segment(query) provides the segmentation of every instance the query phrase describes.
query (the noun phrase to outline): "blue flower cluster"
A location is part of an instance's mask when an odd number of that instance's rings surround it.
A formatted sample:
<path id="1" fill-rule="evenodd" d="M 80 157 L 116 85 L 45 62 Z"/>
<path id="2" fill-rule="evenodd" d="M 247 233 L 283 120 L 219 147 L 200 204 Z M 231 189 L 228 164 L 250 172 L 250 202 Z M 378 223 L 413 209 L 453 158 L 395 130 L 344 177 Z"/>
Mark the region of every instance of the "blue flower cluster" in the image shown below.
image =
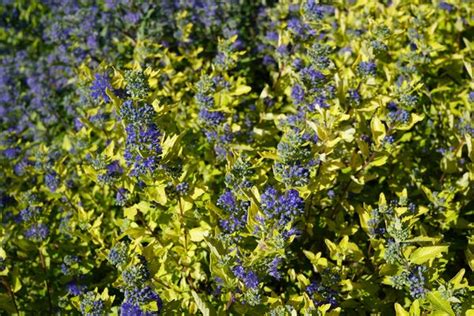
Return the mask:
<path id="1" fill-rule="evenodd" d="M 140 176 L 146 174 L 153 173 L 158 170 L 162 151 L 161 144 L 161 134 L 157 126 L 154 122 L 154 110 L 150 105 L 144 104 L 140 106 L 135 106 L 133 101 L 128 100 L 122 104 L 120 111 L 120 116 L 126 125 L 125 130 L 127 134 L 125 152 L 124 157 L 127 163 L 131 168 L 131 175 L 136 176 Z"/>
<path id="2" fill-rule="evenodd" d="M 274 221 L 279 227 L 283 227 L 290 222 L 294 222 L 300 219 L 300 218 L 304 213 L 304 201 L 299 195 L 298 191 L 292 189 L 282 193 L 272 187 L 268 187 L 262 194 L 260 203 L 267 220 Z"/>

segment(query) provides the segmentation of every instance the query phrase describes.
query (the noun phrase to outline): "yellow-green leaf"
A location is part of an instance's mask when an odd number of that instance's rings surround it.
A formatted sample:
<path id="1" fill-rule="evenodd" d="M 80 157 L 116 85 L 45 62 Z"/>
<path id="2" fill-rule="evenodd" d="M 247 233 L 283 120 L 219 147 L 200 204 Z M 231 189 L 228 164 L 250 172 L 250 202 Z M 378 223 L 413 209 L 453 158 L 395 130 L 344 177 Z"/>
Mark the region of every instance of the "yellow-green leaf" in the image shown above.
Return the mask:
<path id="1" fill-rule="evenodd" d="M 448 246 L 428 246 L 426 247 L 422 247 L 417 249 L 411 254 L 410 258 L 410 262 L 416 264 L 421 264 L 427 261 L 436 257 L 442 253 L 448 251 Z"/>
<path id="2" fill-rule="evenodd" d="M 453 316 L 455 315 L 451 307 L 449 302 L 444 298 L 442 296 L 439 292 L 435 291 L 436 292 L 432 292 L 428 293 L 427 298 L 428 300 L 431 304 L 434 310 L 439 311 L 441 311 Z"/>

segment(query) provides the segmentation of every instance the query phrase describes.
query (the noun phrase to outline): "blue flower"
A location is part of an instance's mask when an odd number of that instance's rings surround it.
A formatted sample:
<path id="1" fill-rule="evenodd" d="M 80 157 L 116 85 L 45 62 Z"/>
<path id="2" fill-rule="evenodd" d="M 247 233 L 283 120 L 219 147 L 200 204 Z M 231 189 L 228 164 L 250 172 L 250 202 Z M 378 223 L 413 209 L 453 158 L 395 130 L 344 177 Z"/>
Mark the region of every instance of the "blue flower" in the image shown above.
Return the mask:
<path id="1" fill-rule="evenodd" d="M 305 93 L 303 88 L 298 84 L 295 84 L 292 88 L 291 96 L 293 99 L 294 104 L 299 105 L 297 104 L 301 104 L 304 100 Z"/>
<path id="2" fill-rule="evenodd" d="M 103 74 L 96 74 L 91 87 L 91 97 L 95 99 L 96 100 L 102 97 L 104 101 L 108 103 L 110 100 L 109 96 L 106 93 L 106 89 L 112 89 L 112 88 L 107 75 Z"/>
<path id="3" fill-rule="evenodd" d="M 450 12 L 454 9 L 454 6 L 446 2 L 443 1 L 439 3 L 439 5 L 440 9 Z"/>
<path id="4" fill-rule="evenodd" d="M 296 220 L 304 213 L 304 202 L 299 195 L 298 191 L 291 189 L 282 194 L 272 187 L 268 187 L 261 196 L 261 207 L 268 219 L 275 219 L 280 226 L 284 226 L 291 221 Z"/>
<path id="5" fill-rule="evenodd" d="M 46 239 L 49 233 L 49 228 L 44 224 L 41 223 L 37 224 L 33 224 L 25 233 L 25 237 L 34 241 L 40 242 Z"/>
<path id="6" fill-rule="evenodd" d="M 375 76 L 377 68 L 375 63 L 370 61 L 366 62 L 364 61 L 359 63 L 358 69 L 359 73 L 364 76 Z"/>
<path id="7" fill-rule="evenodd" d="M 67 282 L 66 287 L 67 291 L 69 295 L 76 296 L 78 296 L 85 292 L 86 287 L 83 285 L 77 284 L 77 282 L 76 281 L 72 281 L 68 283 Z"/>
<path id="8" fill-rule="evenodd" d="M 176 185 L 176 191 L 181 195 L 186 195 L 189 190 L 189 185 L 188 183 L 184 181 Z"/>
<path id="9" fill-rule="evenodd" d="M 258 287 L 259 282 L 258 277 L 253 271 L 246 272 L 244 268 L 240 265 L 239 265 L 232 267 L 232 271 L 236 277 L 243 281 L 246 287 L 250 289 L 252 289 Z"/>
<path id="10" fill-rule="evenodd" d="M 270 276 L 271 276 L 278 280 L 281 278 L 281 274 L 278 270 L 280 265 L 282 261 L 282 258 L 278 256 L 276 256 L 272 261 L 270 264 L 268 272 Z"/>
<path id="11" fill-rule="evenodd" d="M 49 191 L 55 192 L 60 184 L 60 180 L 58 174 L 54 171 L 49 171 L 45 176 L 45 185 L 51 190 Z"/>
<path id="12" fill-rule="evenodd" d="M 208 111 L 208 110 L 204 108 L 202 109 L 201 109 L 199 113 L 199 117 L 207 126 L 211 127 L 215 127 L 224 122 L 225 120 L 225 116 L 223 112 L 219 111 Z"/>

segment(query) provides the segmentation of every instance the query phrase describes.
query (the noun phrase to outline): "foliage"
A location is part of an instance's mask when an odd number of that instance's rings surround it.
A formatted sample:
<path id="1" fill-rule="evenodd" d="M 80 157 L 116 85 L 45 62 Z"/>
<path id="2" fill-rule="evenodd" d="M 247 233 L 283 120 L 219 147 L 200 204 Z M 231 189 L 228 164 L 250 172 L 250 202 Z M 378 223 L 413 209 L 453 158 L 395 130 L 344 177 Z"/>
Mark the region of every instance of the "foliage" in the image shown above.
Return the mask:
<path id="1" fill-rule="evenodd" d="M 189 315 L 339 315 L 474 315 L 472 271 L 474 267 L 473 210 L 474 151 L 473 10 L 469 1 L 337 0 L 325 5 L 314 0 L 143 1 L 127 0 L 44 1 L 2 1 L 0 8 L 0 128 L 0 243 L 0 308 L 5 314 L 22 313 L 105 315 Z"/>

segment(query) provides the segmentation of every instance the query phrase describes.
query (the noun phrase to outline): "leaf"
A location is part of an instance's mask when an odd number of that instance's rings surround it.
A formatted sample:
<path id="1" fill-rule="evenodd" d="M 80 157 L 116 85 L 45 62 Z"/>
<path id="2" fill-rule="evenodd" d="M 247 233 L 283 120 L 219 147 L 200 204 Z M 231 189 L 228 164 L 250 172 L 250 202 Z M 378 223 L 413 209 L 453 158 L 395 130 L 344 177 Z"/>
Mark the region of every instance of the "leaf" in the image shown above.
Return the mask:
<path id="1" fill-rule="evenodd" d="M 191 293 L 198 308 L 204 316 L 216 315 L 215 314 L 215 313 L 212 309 L 211 311 L 211 306 L 206 302 L 202 300 L 200 296 L 194 291 L 191 292 Z"/>
<path id="2" fill-rule="evenodd" d="M 426 247 L 422 247 L 417 249 L 411 254 L 410 258 L 410 262 L 416 264 L 421 264 L 427 261 L 436 257 L 442 253 L 447 252 L 449 247 L 447 246 L 430 246 Z"/>
<path id="3" fill-rule="evenodd" d="M 396 316 L 410 316 L 410 315 L 399 303 L 395 303 L 394 306 L 396 314 Z"/>
<path id="4" fill-rule="evenodd" d="M 210 226 L 206 223 L 205 222 L 201 222 L 201 226 L 199 227 L 193 228 L 189 231 L 190 237 L 193 242 L 199 242 L 209 235 Z"/>
<path id="5" fill-rule="evenodd" d="M 249 93 L 251 91 L 251 87 L 246 85 L 239 85 L 232 93 L 233 96 L 237 96 Z"/>
<path id="6" fill-rule="evenodd" d="M 147 213 L 151 208 L 151 206 L 149 202 L 145 201 L 142 201 L 130 207 L 126 208 L 124 208 L 124 216 L 129 219 L 134 219 L 134 218 L 138 211 L 140 211 L 143 213 Z"/>
<path id="7" fill-rule="evenodd" d="M 379 118 L 375 116 L 371 121 L 370 125 L 371 127 L 372 136 L 377 146 L 380 146 L 386 135 L 386 130 L 385 125 L 381 122 Z"/>
<path id="8" fill-rule="evenodd" d="M 445 299 L 442 296 L 439 292 L 435 291 L 436 292 L 430 292 L 426 295 L 428 300 L 431 304 L 434 310 L 444 312 L 450 315 L 454 316 L 455 314 L 452 309 L 449 302 Z"/>
<path id="9" fill-rule="evenodd" d="M 350 127 L 341 132 L 340 134 L 343 140 L 347 142 L 352 142 L 354 139 L 354 135 L 356 131 L 355 128 L 351 127 Z"/>
<path id="10" fill-rule="evenodd" d="M 16 310 L 12 300 L 10 296 L 6 294 L 0 294 L 0 310 L 6 311 L 8 313 L 12 315 L 16 313 Z"/>
<path id="11" fill-rule="evenodd" d="M 416 299 L 412 304 L 410 307 L 410 316 L 420 316 L 421 312 L 420 308 L 420 304 L 418 299 Z"/>

